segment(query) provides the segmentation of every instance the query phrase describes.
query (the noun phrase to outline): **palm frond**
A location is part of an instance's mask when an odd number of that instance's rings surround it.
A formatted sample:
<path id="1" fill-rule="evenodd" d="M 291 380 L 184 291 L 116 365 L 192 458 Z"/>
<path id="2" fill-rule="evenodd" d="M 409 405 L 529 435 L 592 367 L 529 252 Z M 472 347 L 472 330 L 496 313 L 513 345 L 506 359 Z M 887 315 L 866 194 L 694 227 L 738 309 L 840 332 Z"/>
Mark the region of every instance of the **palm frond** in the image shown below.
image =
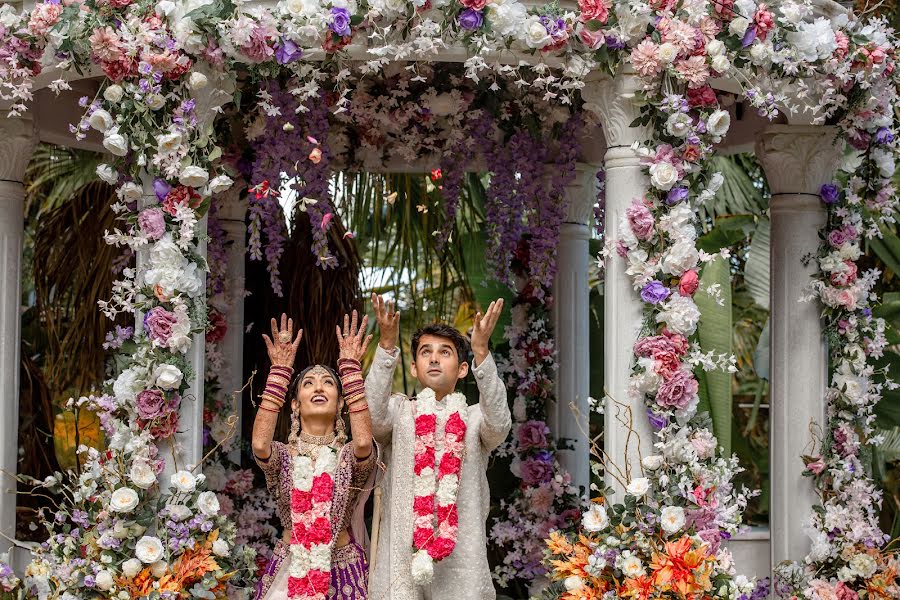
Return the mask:
<path id="1" fill-rule="evenodd" d="M 84 187 L 97 179 L 96 169 L 102 160 L 101 155 L 87 151 L 44 144 L 40 144 L 34 153 L 26 173 L 26 214 L 39 219 L 45 213 L 53 210 L 67 202 Z"/>
<path id="2" fill-rule="evenodd" d="M 699 206 L 698 211 L 702 223 L 711 223 L 718 217 L 726 215 L 753 214 L 764 214 L 768 206 L 769 193 L 759 165 L 753 154 L 738 154 L 727 156 L 716 156 L 711 159 L 710 172 L 719 171 L 724 177 L 724 182 L 713 199 Z"/>

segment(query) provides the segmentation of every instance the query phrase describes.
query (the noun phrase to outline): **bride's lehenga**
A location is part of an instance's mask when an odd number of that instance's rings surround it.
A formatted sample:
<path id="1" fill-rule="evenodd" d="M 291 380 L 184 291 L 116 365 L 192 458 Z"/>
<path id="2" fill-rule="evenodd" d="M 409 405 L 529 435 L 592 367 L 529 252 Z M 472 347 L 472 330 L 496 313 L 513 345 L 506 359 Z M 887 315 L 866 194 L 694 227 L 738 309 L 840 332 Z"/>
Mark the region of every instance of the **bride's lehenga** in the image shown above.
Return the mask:
<path id="1" fill-rule="evenodd" d="M 377 459 L 377 448 L 374 444 L 369 458 L 356 459 L 351 441 L 339 448 L 337 468 L 334 477 L 335 484 L 330 517 L 333 539 L 338 540 L 341 533 L 348 529 L 351 539 L 346 545 L 332 548 L 331 583 L 328 600 L 363 600 L 368 597 L 368 565 L 366 549 L 368 539 L 363 519 L 363 508 L 373 484 Z M 290 500 L 291 496 L 293 454 L 289 445 L 279 442 L 271 442 L 272 454 L 266 462 L 256 457 L 257 462 L 264 472 L 268 489 L 276 498 L 278 515 L 286 533 L 277 543 L 273 554 L 257 586 L 255 600 L 286 600 L 288 596 L 288 574 L 290 562 L 290 545 L 284 539 L 289 539 L 292 523 Z M 299 435 L 301 445 L 334 445 L 334 436 L 319 437 L 306 435 L 301 431 Z"/>

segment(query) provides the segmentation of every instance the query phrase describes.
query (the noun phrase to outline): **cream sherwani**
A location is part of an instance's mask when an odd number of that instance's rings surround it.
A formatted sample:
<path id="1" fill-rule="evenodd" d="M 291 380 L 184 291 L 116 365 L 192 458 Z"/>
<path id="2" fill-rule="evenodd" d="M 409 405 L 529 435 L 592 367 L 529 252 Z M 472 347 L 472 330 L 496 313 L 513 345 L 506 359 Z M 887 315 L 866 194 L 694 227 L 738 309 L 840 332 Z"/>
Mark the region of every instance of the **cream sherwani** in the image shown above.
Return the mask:
<path id="1" fill-rule="evenodd" d="M 411 562 L 413 553 L 414 401 L 401 394 L 391 395 L 392 378 L 400 355 L 396 348 L 391 354 L 379 346 L 365 382 L 366 394 L 372 417 L 374 436 L 384 447 L 387 470 L 383 487 L 383 507 L 375 566 L 370 576 L 369 600 L 492 600 L 496 597 L 487 560 L 486 521 L 489 509 L 489 489 L 486 472 L 491 451 L 504 441 L 511 428 L 511 418 L 504 386 L 491 355 L 473 369 L 480 395 L 479 403 L 468 407 L 464 458 L 462 463 L 457 503 L 459 520 L 457 544 L 452 554 L 435 565 L 433 582 L 428 586 L 418 587 L 412 579 Z M 443 443 L 443 429 L 447 416 L 443 403 L 438 403 L 437 446 Z"/>

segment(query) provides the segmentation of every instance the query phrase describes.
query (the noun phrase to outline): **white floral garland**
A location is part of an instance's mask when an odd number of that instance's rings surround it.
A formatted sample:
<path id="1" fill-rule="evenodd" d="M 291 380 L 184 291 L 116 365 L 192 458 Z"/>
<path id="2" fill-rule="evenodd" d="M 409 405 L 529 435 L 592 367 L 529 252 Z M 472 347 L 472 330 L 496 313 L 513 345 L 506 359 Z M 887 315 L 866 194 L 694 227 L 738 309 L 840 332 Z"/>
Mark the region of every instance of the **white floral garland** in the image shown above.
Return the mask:
<path id="1" fill-rule="evenodd" d="M 330 447 L 321 447 L 315 461 L 304 455 L 297 455 L 292 462 L 292 472 L 293 488 L 291 492 L 291 502 L 292 532 L 290 548 L 291 558 L 288 583 L 288 598 L 302 600 L 324 600 L 327 596 L 330 583 L 332 546 L 334 541 L 330 518 L 335 486 L 334 476 L 338 464 L 336 451 Z M 327 528 L 323 525 L 322 519 L 328 522 Z"/>
<path id="2" fill-rule="evenodd" d="M 467 401 L 462 393 L 452 393 L 441 401 L 447 408 L 448 414 L 445 424 L 444 444 L 438 449 L 435 437 L 437 422 L 437 401 L 433 390 L 426 388 L 417 397 L 415 407 L 416 447 L 415 460 L 414 495 L 413 512 L 415 516 L 413 543 L 414 551 L 411 567 L 414 581 L 419 585 L 427 585 L 432 581 L 434 573 L 434 563 L 447 557 L 454 550 L 458 532 L 456 507 L 459 487 L 459 478 L 465 446 Z M 438 529 L 435 535 L 435 520 Z"/>

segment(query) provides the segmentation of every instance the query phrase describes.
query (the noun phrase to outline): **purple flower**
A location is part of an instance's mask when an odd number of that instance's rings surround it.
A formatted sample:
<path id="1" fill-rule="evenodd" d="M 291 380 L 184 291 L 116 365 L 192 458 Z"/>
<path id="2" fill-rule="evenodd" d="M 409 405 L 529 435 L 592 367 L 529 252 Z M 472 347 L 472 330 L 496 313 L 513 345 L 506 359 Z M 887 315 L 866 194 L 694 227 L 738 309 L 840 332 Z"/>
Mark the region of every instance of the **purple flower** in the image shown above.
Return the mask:
<path id="1" fill-rule="evenodd" d="M 351 34 L 350 21 L 350 16 L 348 10 L 345 8 L 333 7 L 331 10 L 331 22 L 328 27 L 335 33 L 340 36 L 347 36 Z"/>
<path id="2" fill-rule="evenodd" d="M 172 189 L 170 185 L 164 180 L 159 178 L 155 178 L 153 184 L 154 191 L 157 197 L 160 202 L 164 201 L 166 197 Z"/>
<path id="3" fill-rule="evenodd" d="M 160 306 L 157 306 L 148 311 L 144 318 L 144 326 L 148 333 L 148 337 L 153 341 L 161 345 L 165 346 L 171 337 L 173 328 L 177 325 L 178 321 L 175 313 L 171 312 Z"/>
<path id="4" fill-rule="evenodd" d="M 162 391 L 155 389 L 145 390 L 138 394 L 137 399 L 136 406 L 138 414 L 142 419 L 150 420 L 158 417 L 162 415 L 166 406 L 166 401 Z"/>
<path id="5" fill-rule="evenodd" d="M 757 28 L 755 24 L 748 27 L 742 40 L 742 47 L 745 48 L 749 47 L 757 37 Z"/>
<path id="6" fill-rule="evenodd" d="M 875 141 L 880 144 L 886 144 L 891 142 L 894 140 L 894 136 L 891 132 L 887 127 L 880 127 L 875 134 Z"/>
<path id="7" fill-rule="evenodd" d="M 517 439 L 520 450 L 526 450 L 534 448 L 544 448 L 547 444 L 547 436 L 549 429 L 543 421 L 533 420 L 529 420 L 519 425 L 517 431 Z"/>
<path id="8" fill-rule="evenodd" d="M 85 587 L 93 588 L 95 585 L 95 580 L 93 576 L 91 575 L 87 575 L 84 579 L 84 583 Z"/>
<path id="9" fill-rule="evenodd" d="M 468 8 L 459 13 L 458 20 L 459 24 L 462 29 L 473 31 L 479 29 L 483 23 L 483 17 L 481 12 L 470 8 Z"/>
<path id="10" fill-rule="evenodd" d="M 625 43 L 620 40 L 614 36 L 605 36 L 605 41 L 606 45 L 609 49 L 616 50 L 620 50 L 625 48 Z"/>
<path id="11" fill-rule="evenodd" d="M 288 39 L 282 39 L 275 51 L 275 56 L 278 63 L 284 65 L 292 62 L 298 59 L 302 56 L 302 49 L 299 48 L 296 43 Z"/>
<path id="12" fill-rule="evenodd" d="M 657 394 L 656 401 L 660 406 L 674 408 L 680 410 L 686 410 L 692 403 L 696 403 L 698 399 L 697 394 L 699 385 L 693 374 L 685 371 L 679 370 L 674 373 L 670 378 L 662 383 Z"/>
<path id="13" fill-rule="evenodd" d="M 658 415 L 651 410 L 653 409 L 648 409 L 647 413 L 649 421 L 651 426 L 655 431 L 659 431 L 668 425 L 669 421 L 667 415 Z"/>
<path id="14" fill-rule="evenodd" d="M 834 204 L 838 201 L 839 193 L 838 187 L 833 184 L 823 184 L 820 190 L 820 196 L 823 202 L 828 205 Z"/>
<path id="15" fill-rule="evenodd" d="M 547 451 L 542 451 L 533 455 L 524 461 L 521 468 L 522 478 L 523 482 L 529 485 L 536 485 L 550 481 L 553 476 L 553 460 L 552 455 Z"/>
<path id="16" fill-rule="evenodd" d="M 679 203 L 687 199 L 689 193 L 687 187 L 673 187 L 667 194 L 665 201 L 667 205 L 671 206 Z"/>
<path id="17" fill-rule="evenodd" d="M 652 304 L 658 304 L 666 300 L 670 294 L 670 290 L 661 282 L 657 280 L 652 280 L 643 287 L 640 294 L 643 301 Z"/>
<path id="18" fill-rule="evenodd" d="M 165 233 L 165 223 L 164 214 L 162 210 L 158 208 L 148 208 L 140 212 L 138 219 L 138 224 L 141 230 L 146 236 L 152 240 L 159 240 Z"/>

